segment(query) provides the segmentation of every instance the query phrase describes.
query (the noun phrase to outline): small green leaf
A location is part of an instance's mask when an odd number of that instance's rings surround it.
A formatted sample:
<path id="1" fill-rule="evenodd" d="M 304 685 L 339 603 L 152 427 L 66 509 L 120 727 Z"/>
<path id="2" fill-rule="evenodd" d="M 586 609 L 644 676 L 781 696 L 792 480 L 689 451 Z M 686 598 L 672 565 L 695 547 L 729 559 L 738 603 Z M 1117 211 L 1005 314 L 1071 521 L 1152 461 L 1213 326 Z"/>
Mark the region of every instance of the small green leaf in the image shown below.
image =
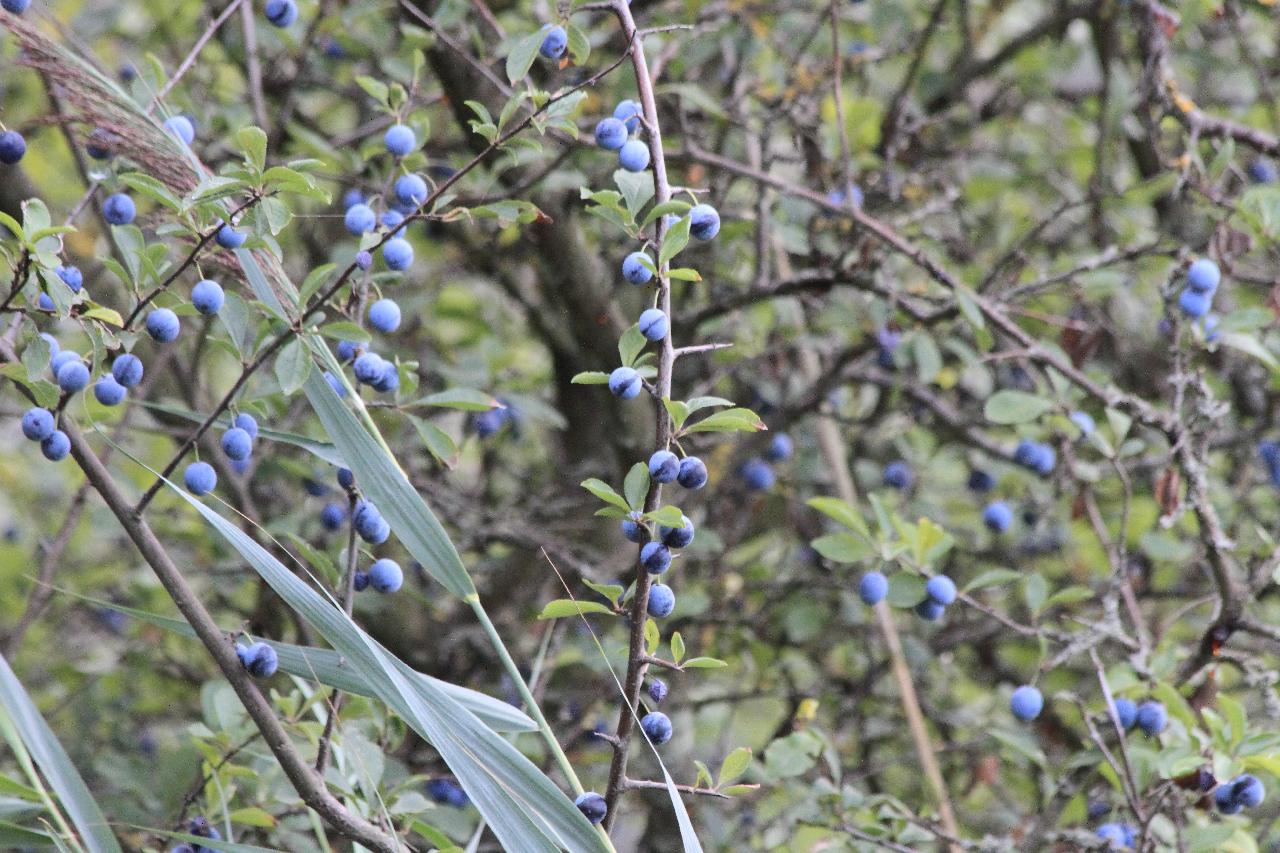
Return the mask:
<path id="1" fill-rule="evenodd" d="M 618 494 L 613 488 L 606 483 L 596 478 L 589 478 L 579 485 L 602 500 L 625 511 L 629 511 L 630 507 L 624 498 Z"/>
<path id="2" fill-rule="evenodd" d="M 306 348 L 299 340 L 295 339 L 284 346 L 281 351 L 277 354 L 275 362 L 275 374 L 283 392 L 287 394 L 293 394 L 302 388 L 311 370 L 311 362 L 309 354 Z"/>
<path id="3" fill-rule="evenodd" d="M 656 622 L 651 618 L 647 618 L 644 629 L 644 634 L 646 650 L 648 654 L 653 655 L 656 651 L 659 645 L 661 638 L 660 630 Z"/>
<path id="4" fill-rule="evenodd" d="M 608 384 L 609 374 L 601 371 L 587 371 L 576 374 L 571 380 L 571 384 L 598 385 Z"/>
<path id="5" fill-rule="evenodd" d="M 678 507 L 668 505 L 645 515 L 645 519 L 666 527 L 678 528 L 683 526 L 684 515 Z"/>
<path id="6" fill-rule="evenodd" d="M 758 415 L 749 409 L 741 408 L 732 408 L 722 411 L 716 412 L 704 419 L 685 428 L 684 433 L 711 432 L 733 432 L 737 431 L 750 432 L 768 429 Z"/>
<path id="7" fill-rule="evenodd" d="M 719 659 L 708 657 L 694 657 L 683 662 L 682 667 L 685 669 L 710 668 L 721 668 L 729 666 L 725 661 Z"/>
<path id="8" fill-rule="evenodd" d="M 678 664 L 684 658 L 685 652 L 685 645 L 682 637 L 679 632 L 674 632 L 671 637 L 670 644 L 673 661 Z"/>
<path id="9" fill-rule="evenodd" d="M 642 508 L 650 486 L 650 477 L 647 465 L 641 462 L 634 464 L 628 472 L 624 481 L 624 497 L 630 508 L 638 510 Z"/>
<path id="10" fill-rule="evenodd" d="M 539 30 L 528 34 L 516 41 L 506 59 L 505 70 L 508 80 L 513 85 L 525 77 L 535 60 L 545 36 L 543 31 Z"/>
<path id="11" fill-rule="evenodd" d="M 612 603 L 616 604 L 625 590 L 623 586 L 615 584 L 602 584 L 583 578 L 584 585 L 603 596 Z"/>
<path id="12" fill-rule="evenodd" d="M 681 251 L 685 248 L 689 241 L 690 225 L 690 218 L 686 216 L 678 220 L 665 234 L 659 253 L 658 266 L 663 267 Z"/>
<path id="13" fill-rule="evenodd" d="M 681 216 L 687 213 L 693 206 L 687 202 L 676 200 L 671 200 L 652 207 L 640 223 L 641 227 L 647 226 L 662 216 L 670 214 Z"/>
<path id="14" fill-rule="evenodd" d="M 816 497 L 810 499 L 806 502 L 808 506 L 824 514 L 841 524 L 865 536 L 869 535 L 869 529 L 866 522 L 858 511 L 845 501 L 836 498 L 826 497 Z"/>
<path id="15" fill-rule="evenodd" d="M 719 770 L 716 783 L 718 787 L 734 782 L 744 774 L 750 765 L 752 758 L 752 749 L 745 747 L 741 747 L 728 754 L 723 761 Z"/>
<path id="16" fill-rule="evenodd" d="M 890 605 L 897 608 L 907 608 L 914 607 L 926 598 L 926 583 L 925 579 L 913 573 L 900 571 L 889 576 L 889 587 L 887 595 L 887 600 Z"/>
<path id="17" fill-rule="evenodd" d="M 872 556 L 877 552 L 874 545 L 865 539 L 859 538 L 849 533 L 837 533 L 820 537 L 812 541 L 812 547 L 825 558 L 840 563 L 854 563 Z"/>
<path id="18" fill-rule="evenodd" d="M 1036 395 L 1014 390 L 1000 390 L 989 397 L 984 404 L 984 415 L 988 421 L 1000 424 L 1017 424 L 1035 420 L 1053 407 L 1054 403 L 1049 399 Z"/>
<path id="19" fill-rule="evenodd" d="M 369 332 L 357 324 L 349 321 L 340 321 L 324 324 L 316 330 L 322 335 L 332 339 L 357 343 L 367 343 L 371 341 L 371 336 Z"/>
<path id="20" fill-rule="evenodd" d="M 540 620 L 555 619 L 597 613 L 613 615 L 613 611 L 608 607 L 597 602 L 575 600 L 571 599 L 559 599 L 547 603 L 537 617 Z"/>
<path id="21" fill-rule="evenodd" d="M 618 348 L 622 366 L 634 366 L 637 357 L 647 344 L 647 340 L 640 331 L 637 325 L 633 325 L 625 331 L 619 341 Z"/>
<path id="22" fill-rule="evenodd" d="M 248 125 L 237 131 L 235 135 L 236 144 L 239 150 L 243 152 L 247 160 L 259 171 L 265 169 L 267 142 L 267 134 L 261 129 L 252 125 Z"/>
<path id="23" fill-rule="evenodd" d="M 1019 580 L 1024 576 L 1021 572 L 1005 569 L 994 569 L 983 572 L 963 587 L 964 592 L 972 592 L 988 587 L 1005 585 Z"/>

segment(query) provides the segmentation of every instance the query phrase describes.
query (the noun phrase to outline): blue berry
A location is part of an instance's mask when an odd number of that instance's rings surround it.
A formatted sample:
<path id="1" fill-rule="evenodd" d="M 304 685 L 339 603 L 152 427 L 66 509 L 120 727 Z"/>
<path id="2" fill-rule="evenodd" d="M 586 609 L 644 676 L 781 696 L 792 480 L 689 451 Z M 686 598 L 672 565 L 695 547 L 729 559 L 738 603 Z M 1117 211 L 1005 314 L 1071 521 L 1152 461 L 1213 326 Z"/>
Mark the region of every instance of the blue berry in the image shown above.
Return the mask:
<path id="1" fill-rule="evenodd" d="M 660 679 L 655 678 L 649 684 L 647 690 L 650 697 L 655 704 L 660 704 L 665 699 L 669 692 L 667 684 Z"/>
<path id="2" fill-rule="evenodd" d="M 428 187 L 424 179 L 418 175 L 413 173 L 403 175 L 397 179 L 394 185 L 394 192 L 398 200 L 404 205 L 416 207 L 426 200 L 428 193 Z"/>
<path id="3" fill-rule="evenodd" d="M 622 273 L 625 280 L 632 284 L 642 285 L 650 281 L 653 277 L 652 267 L 654 267 L 653 260 L 646 253 L 637 251 L 630 254 L 624 259 L 622 266 Z"/>
<path id="4" fill-rule="evenodd" d="M 186 145 L 190 145 L 194 141 L 195 131 L 193 124 L 187 117 L 180 115 L 175 115 L 165 120 L 163 125 L 166 131 Z"/>
<path id="5" fill-rule="evenodd" d="M 326 370 L 323 375 L 333 392 L 340 398 L 346 397 L 348 392 L 346 387 L 338 377 L 334 376 L 332 372 Z"/>
<path id="6" fill-rule="evenodd" d="M 652 585 L 649 592 L 647 610 L 650 615 L 656 618 L 664 618 L 670 615 L 675 605 L 675 596 L 671 588 L 664 584 L 658 583 Z"/>
<path id="7" fill-rule="evenodd" d="M 688 456 L 681 460 L 679 472 L 677 476 L 677 482 L 686 489 L 696 490 L 705 486 L 708 480 L 708 474 L 706 466 L 698 457 Z"/>
<path id="8" fill-rule="evenodd" d="M 47 408 L 33 407 L 23 414 L 21 424 L 22 432 L 27 439 L 34 441 L 42 441 L 52 435 L 56 428 L 55 418 Z"/>
<path id="9" fill-rule="evenodd" d="M 401 124 L 396 124 L 389 128 L 384 135 L 384 144 L 387 151 L 396 157 L 404 157 L 417 147 L 416 133 L 408 126 Z"/>
<path id="10" fill-rule="evenodd" d="M 367 271 L 372 267 L 373 259 L 372 254 L 368 251 L 361 250 L 354 256 L 354 263 L 359 269 Z"/>
<path id="11" fill-rule="evenodd" d="M 41 292 L 38 298 L 38 309 L 45 311 L 52 312 L 56 310 L 56 305 L 48 294 Z"/>
<path id="12" fill-rule="evenodd" d="M 1044 702 L 1041 692 L 1033 686 L 1024 685 L 1017 688 L 1013 693 L 1010 702 L 1011 713 L 1019 720 L 1026 722 L 1036 719 L 1042 711 Z"/>
<path id="13" fill-rule="evenodd" d="M 50 368 L 52 373 L 55 377 L 60 369 L 68 363 L 81 360 L 81 356 L 76 352 L 69 350 L 60 350 L 51 357 L 50 364 Z"/>
<path id="14" fill-rule="evenodd" d="M 70 439 L 62 430 L 55 430 L 41 442 L 41 449 L 44 456 L 51 461 L 59 461 L 67 456 L 70 451 Z"/>
<path id="15" fill-rule="evenodd" d="M 1221 276 L 1218 265 L 1209 258 L 1200 258 L 1192 263 L 1188 269 L 1186 279 L 1186 285 L 1188 289 L 1196 293 L 1211 296 L 1215 293 L 1219 285 Z"/>
<path id="16" fill-rule="evenodd" d="M 392 333 L 399 327 L 401 320 L 401 310 L 396 302 L 386 297 L 373 303 L 370 307 L 368 313 L 368 318 L 371 326 L 383 333 Z"/>
<path id="17" fill-rule="evenodd" d="M 640 104 L 632 100 L 622 100 L 615 108 L 613 117 L 623 122 L 628 132 L 633 133 L 638 130 L 643 112 Z"/>
<path id="18" fill-rule="evenodd" d="M 1275 166 L 1268 160 L 1264 158 L 1257 158 L 1249 163 L 1247 170 L 1248 176 L 1252 182 L 1259 184 L 1273 183 L 1278 175 Z"/>
<path id="19" fill-rule="evenodd" d="M 637 512 L 632 512 L 629 518 L 621 520 L 621 530 L 625 538 L 633 542 L 638 544 L 646 542 L 648 538 L 648 532 L 642 520 L 641 513 Z"/>
<path id="20" fill-rule="evenodd" d="M 201 496 L 209 493 L 216 487 L 217 478 L 215 469 L 207 462 L 199 461 L 189 464 L 184 472 L 184 483 L 187 489 L 194 495 Z"/>
<path id="21" fill-rule="evenodd" d="M 658 542 L 649 542 L 642 546 L 640 554 L 640 562 L 647 572 L 654 574 L 660 574 L 666 571 L 671 565 L 672 557 L 670 550 L 664 545 Z"/>
<path id="22" fill-rule="evenodd" d="M 619 150 L 619 163 L 622 168 L 631 172 L 642 172 L 649 166 L 650 158 L 650 151 L 647 145 L 639 140 L 633 139 L 626 142 Z"/>
<path id="23" fill-rule="evenodd" d="M 366 384 L 371 384 L 376 382 L 381 378 L 385 361 L 378 354 L 371 352 L 365 352 L 356 358 L 353 367 L 353 372 L 357 381 Z"/>
<path id="24" fill-rule="evenodd" d="M 563 27 L 549 25 L 543 28 L 545 35 L 540 47 L 540 52 L 543 57 L 550 59 L 558 59 L 564 55 L 567 47 L 568 38 L 567 33 Z"/>
<path id="25" fill-rule="evenodd" d="M 1147 701 L 1138 706 L 1136 720 L 1138 727 L 1149 736 L 1155 736 L 1163 732 L 1167 725 L 1168 719 L 1167 711 L 1161 703 L 1154 701 Z"/>
<path id="26" fill-rule="evenodd" d="M 984 524 L 992 531 L 998 533 L 1003 533 L 1008 530 L 1012 522 L 1013 514 L 1008 504 L 1002 501 L 996 501 L 986 505 L 982 516 Z"/>
<path id="27" fill-rule="evenodd" d="M 955 601 L 958 593 L 955 583 L 946 575 L 935 575 L 929 579 L 926 585 L 926 593 L 930 599 L 944 606 L 949 605 Z"/>
<path id="28" fill-rule="evenodd" d="M 655 711 L 647 714 L 641 719 L 641 727 L 648 739 L 655 745 L 662 745 L 670 741 L 673 734 L 671 721 L 664 713 Z"/>
<path id="29" fill-rule="evenodd" d="M 773 436 L 763 456 L 768 460 L 774 462 L 784 461 L 792 456 L 794 451 L 794 445 L 792 440 L 786 433 L 778 433 Z"/>
<path id="30" fill-rule="evenodd" d="M 398 389 L 400 383 L 399 370 L 396 364 L 392 362 L 384 360 L 381 372 L 378 378 L 372 383 L 372 387 L 377 391 L 381 393 L 386 393 L 393 392 Z"/>
<path id="31" fill-rule="evenodd" d="M 706 241 L 713 239 L 718 233 L 720 229 L 720 218 L 716 209 L 710 205 L 703 203 L 694 206 L 689 212 L 690 222 L 690 235 L 699 240 Z"/>
<path id="32" fill-rule="evenodd" d="M 656 451 L 651 455 L 648 461 L 648 468 L 651 479 L 655 482 L 663 484 L 674 482 L 679 472 L 680 460 L 673 452 L 664 449 Z"/>
<path id="33" fill-rule="evenodd" d="M 1114 702 L 1115 714 L 1116 718 L 1119 723 L 1121 728 L 1127 731 L 1135 725 L 1137 718 L 1137 708 L 1134 702 L 1125 698 L 1116 698 Z"/>
<path id="34" fill-rule="evenodd" d="M 125 397 L 128 390 L 123 386 L 110 374 L 105 374 L 98 379 L 94 386 L 94 395 L 98 402 L 109 407 L 118 405 Z"/>
<path id="35" fill-rule="evenodd" d="M 349 232 L 358 235 L 371 231 L 377 226 L 377 218 L 372 208 L 363 203 L 358 203 L 348 208 L 344 216 L 344 225 Z"/>
<path id="36" fill-rule="evenodd" d="M 27 147 L 24 137 L 16 131 L 8 130 L 0 134 L 0 162 L 10 165 L 16 164 L 24 157 Z M 23 9 L 31 0 L 0 0 L 7 10 L 10 5 L 22 5 Z"/>
<path id="37" fill-rule="evenodd" d="M 368 571 L 369 584 L 377 591 L 381 593 L 390 593 L 398 591 L 403 583 L 403 572 L 400 566 L 393 560 L 384 558 L 376 561 L 371 565 Z"/>
<path id="38" fill-rule="evenodd" d="M 591 824 L 601 824 L 607 813 L 607 804 L 604 797 L 593 791 L 587 791 L 575 798 L 575 805 Z"/>
<path id="39" fill-rule="evenodd" d="M 2 7 L 7 11 L 15 15 L 22 14 L 30 5 L 31 0 L 0 0 L 0 7 Z"/>
<path id="40" fill-rule="evenodd" d="M 1098 827 L 1095 834 L 1100 840 L 1108 842 L 1108 847 L 1128 848 L 1132 846 L 1132 832 L 1124 825 L 1113 823 L 1107 823 Z"/>
<path id="41" fill-rule="evenodd" d="M 370 581 L 368 572 L 361 570 L 357 570 L 354 574 L 352 580 L 353 588 L 355 592 L 363 592 L 369 585 Z"/>
<path id="42" fill-rule="evenodd" d="M 134 221 L 136 214 L 136 208 L 134 202 L 126 193 L 116 193 L 108 196 L 103 203 L 103 214 L 108 223 L 119 226 L 128 225 Z"/>
<path id="43" fill-rule="evenodd" d="M 638 321 L 639 329 L 644 337 L 651 342 L 658 342 L 666 339 L 669 329 L 668 317 L 661 309 L 651 308 L 643 311 Z"/>
<path id="44" fill-rule="evenodd" d="M 1183 313 L 1189 317 L 1197 319 L 1207 314 L 1211 306 L 1211 295 L 1199 293 L 1188 288 L 1183 290 L 1179 298 L 1179 306 Z"/>
<path id="45" fill-rule="evenodd" d="M 336 478 L 340 487 L 344 489 L 349 489 L 353 487 L 355 480 L 353 472 L 346 468 L 337 468 Z"/>
<path id="46" fill-rule="evenodd" d="M 1082 434 L 1087 436 L 1093 433 L 1096 428 L 1096 423 L 1092 417 L 1087 413 L 1082 411 L 1074 411 L 1069 415 L 1069 419 L 1080 429 Z"/>
<path id="47" fill-rule="evenodd" d="M 371 544 L 382 544 L 390 535 L 390 526 L 383 518 L 375 505 L 366 500 L 360 500 L 356 505 L 351 520 L 359 536 Z"/>
<path id="48" fill-rule="evenodd" d="M 296 21 L 298 16 L 298 8 L 293 0 L 267 0 L 264 9 L 265 16 L 270 23 L 279 28 L 288 27 Z"/>
<path id="49" fill-rule="evenodd" d="M 883 481 L 886 486 L 901 490 L 906 489 L 912 484 L 913 474 L 908 464 L 900 460 L 889 463 L 883 471 Z"/>
<path id="50" fill-rule="evenodd" d="M 321 524 L 326 530 L 335 531 L 341 528 L 346 518 L 346 508 L 340 503 L 331 501 L 325 504 L 320 515 Z"/>
<path id="51" fill-rule="evenodd" d="M 237 249 L 244 245 L 247 239 L 247 235 L 228 224 L 223 224 L 215 234 L 215 242 L 221 247 L 225 249 L 232 250 Z"/>
<path id="52" fill-rule="evenodd" d="M 264 642 L 256 642 L 246 647 L 237 646 L 237 653 L 243 666 L 254 678 L 267 678 L 275 674 L 278 668 L 278 657 L 274 648 Z"/>
<path id="53" fill-rule="evenodd" d="M 1215 804 L 1220 813 L 1228 815 L 1239 813 L 1243 809 L 1244 805 L 1234 797 L 1232 786 L 1229 784 L 1223 784 L 1218 787 L 1214 793 Z"/>
<path id="54" fill-rule="evenodd" d="M 767 490 L 773 487 L 776 482 L 776 476 L 771 466 L 766 462 L 757 458 L 752 458 L 743 464 L 740 473 L 748 489 L 759 491 Z"/>
<path id="55" fill-rule="evenodd" d="M 927 621 L 936 621 L 941 618 L 945 611 L 945 606 L 930 598 L 927 598 L 917 604 L 914 609 L 916 614 Z"/>
<path id="56" fill-rule="evenodd" d="M 90 378 L 90 372 L 83 362 L 77 360 L 66 363 L 58 370 L 56 378 L 58 386 L 65 392 L 70 393 L 78 392 L 88 385 Z"/>
<path id="57" fill-rule="evenodd" d="M 144 366 L 140 359 L 132 354 L 126 353 L 117 357 L 112 364 L 111 372 L 116 381 L 125 388 L 131 388 L 136 386 L 141 382 L 144 372 Z"/>
<path id="58" fill-rule="evenodd" d="M 888 592 L 889 584 L 885 575 L 877 571 L 870 571 L 863 575 L 859 584 L 859 596 L 863 603 L 869 605 L 875 605 L 884 599 Z"/>
<path id="59" fill-rule="evenodd" d="M 624 123 L 616 118 L 608 117 L 600 121 L 596 126 L 594 133 L 596 142 L 598 146 L 607 150 L 619 150 L 628 139 L 628 131 Z"/>
<path id="60" fill-rule="evenodd" d="M 201 315 L 216 315 L 220 310 L 224 302 L 225 296 L 222 288 L 216 281 L 205 279 L 198 282 L 192 289 L 191 298 L 192 304 Z"/>
<path id="61" fill-rule="evenodd" d="M 390 232 L 395 231 L 394 237 L 403 239 L 406 232 L 401 226 L 405 218 L 403 214 L 398 211 L 393 209 L 388 209 L 379 218 L 379 223 L 382 228 Z"/>
<path id="62" fill-rule="evenodd" d="M 62 281 L 75 293 L 79 293 L 83 285 L 83 273 L 79 268 L 73 265 L 65 266 L 60 265 L 54 271 Z"/>
<path id="63" fill-rule="evenodd" d="M 615 369 L 609 376 L 608 385 L 611 392 L 617 397 L 624 400 L 635 398 L 640 394 L 643 386 L 641 378 L 636 370 L 630 367 L 623 366 Z"/>
<path id="64" fill-rule="evenodd" d="M 1265 796 L 1265 788 L 1257 777 L 1250 774 L 1244 774 L 1233 779 L 1230 784 L 1231 791 L 1236 801 L 1246 808 L 1254 808 L 1261 804 Z"/>
<path id="65" fill-rule="evenodd" d="M 350 188 L 343 195 L 342 203 L 344 211 L 349 209 L 356 204 L 363 204 L 366 200 L 364 194 L 359 188 Z"/>
<path id="66" fill-rule="evenodd" d="M 236 415 L 233 420 L 232 425 L 245 431 L 253 441 L 257 439 L 259 432 L 259 427 L 255 418 L 250 414 L 246 412 L 241 412 Z"/>
<path id="67" fill-rule="evenodd" d="M 240 461 L 248 459 L 252 451 L 252 438 L 247 431 L 239 427 L 232 427 L 223 434 L 220 443 L 222 450 L 229 459 Z"/>
<path id="68" fill-rule="evenodd" d="M 682 516 L 682 527 L 659 526 L 658 534 L 662 542 L 670 548 L 683 548 L 691 544 L 695 537 L 695 528 L 692 522 L 686 516 Z"/>
<path id="69" fill-rule="evenodd" d="M 174 341 L 180 333 L 180 321 L 176 314 L 168 308 L 158 308 L 149 312 L 146 318 L 145 325 L 147 331 L 154 341 L 161 343 L 166 343 Z"/>
<path id="70" fill-rule="evenodd" d="M 412 264 L 414 257 L 413 248 L 407 240 L 398 237 L 390 240 L 383 246 L 383 257 L 389 269 L 400 271 L 407 269 Z"/>
<path id="71" fill-rule="evenodd" d="M 477 414 L 473 419 L 472 425 L 477 435 L 482 439 L 488 438 L 498 433 L 508 420 L 507 410 L 495 408 Z"/>

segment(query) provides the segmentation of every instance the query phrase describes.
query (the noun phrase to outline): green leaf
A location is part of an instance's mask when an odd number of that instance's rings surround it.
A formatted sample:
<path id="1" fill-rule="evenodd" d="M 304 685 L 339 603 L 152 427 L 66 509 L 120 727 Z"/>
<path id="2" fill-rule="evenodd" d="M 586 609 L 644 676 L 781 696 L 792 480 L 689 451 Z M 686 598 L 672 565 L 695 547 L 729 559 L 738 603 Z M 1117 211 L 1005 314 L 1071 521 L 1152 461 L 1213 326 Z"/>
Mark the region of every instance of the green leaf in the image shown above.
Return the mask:
<path id="1" fill-rule="evenodd" d="M 922 333 L 915 336 L 913 346 L 913 352 L 916 366 L 917 378 L 923 383 L 932 383 L 940 371 L 943 364 L 942 357 L 934 340 L 930 335 Z"/>
<path id="2" fill-rule="evenodd" d="M 704 279 L 697 270 L 690 268 L 674 268 L 668 270 L 667 275 L 669 279 L 693 282 L 700 282 Z"/>
<path id="3" fill-rule="evenodd" d="M 576 374 L 571 380 L 571 384 L 598 385 L 603 385 L 608 384 L 609 374 L 601 371 L 587 371 Z"/>
<path id="4" fill-rule="evenodd" d="M 247 160 L 259 171 L 264 170 L 266 162 L 267 134 L 261 129 L 252 125 L 248 125 L 237 131 L 235 137 L 237 148 L 244 153 Z"/>
<path id="5" fill-rule="evenodd" d="M 43 718 L 4 657 L 0 655 L 0 703 L 6 737 L 18 740 L 39 770 L 40 774 L 57 796 L 60 805 L 78 832 L 80 841 L 89 853 L 120 853 L 121 849 L 105 817 L 63 748 Z"/>
<path id="6" fill-rule="evenodd" d="M 615 584 L 602 584 L 583 578 L 584 585 L 603 596 L 611 602 L 616 604 L 625 590 L 623 586 Z"/>
<path id="7" fill-rule="evenodd" d="M 1005 569 L 993 569 L 983 572 L 963 587 L 963 591 L 968 592 L 976 591 L 988 587 L 1004 585 L 1020 580 L 1023 576 L 1021 572 Z"/>
<path id="8" fill-rule="evenodd" d="M 372 340 L 369 332 L 357 324 L 349 321 L 338 321 L 325 324 L 315 329 L 318 333 L 328 338 L 341 341 L 350 341 L 354 343 L 368 343 Z"/>
<path id="9" fill-rule="evenodd" d="M 715 412 L 706 418 L 687 427 L 682 431 L 686 433 L 711 432 L 751 432 L 768 429 L 757 414 L 747 408 L 732 408 L 723 411 Z"/>
<path id="10" fill-rule="evenodd" d="M 624 511 L 630 511 L 630 506 L 625 499 L 621 496 L 608 484 L 596 478 L 590 478 L 580 483 L 581 487 L 587 490 L 600 499 Z"/>
<path id="11" fill-rule="evenodd" d="M 637 510 L 642 509 L 650 486 L 650 477 L 647 465 L 641 462 L 634 464 L 628 472 L 624 481 L 624 498 L 630 507 Z"/>
<path id="12" fill-rule="evenodd" d="M 1219 335 L 1221 343 L 1236 350 L 1252 356 L 1262 362 L 1273 371 L 1280 371 L 1280 365 L 1275 356 L 1255 335 L 1237 332 L 1224 332 Z"/>
<path id="13" fill-rule="evenodd" d="M 839 533 L 822 536 L 812 541 L 812 547 L 825 558 L 840 563 L 854 563 L 875 555 L 877 551 L 873 544 L 865 539 L 857 537 L 849 533 Z"/>
<path id="14" fill-rule="evenodd" d="M 619 341 L 618 348 L 622 366 L 633 366 L 648 342 L 639 329 L 638 325 L 633 325 L 624 332 Z"/>
<path id="15" fill-rule="evenodd" d="M 683 526 L 684 515 L 679 508 L 671 505 L 667 505 L 645 515 L 645 519 L 667 527 L 677 528 Z"/>
<path id="16" fill-rule="evenodd" d="M 306 347 L 299 340 L 295 339 L 285 345 L 276 356 L 274 370 L 282 391 L 287 394 L 296 393 L 303 385 L 311 372 L 311 361 Z"/>
<path id="17" fill-rule="evenodd" d="M 659 251 L 658 265 L 660 268 L 668 264 L 670 260 L 686 247 L 689 241 L 690 227 L 690 217 L 684 216 L 671 226 L 666 233 Z"/>
<path id="18" fill-rule="evenodd" d="M 729 666 L 725 661 L 719 659 L 708 657 L 694 657 L 683 662 L 682 667 L 686 669 L 709 668 L 721 668 Z"/>
<path id="19" fill-rule="evenodd" d="M 613 178 L 621 193 L 628 212 L 633 220 L 638 217 L 645 204 L 654 196 L 654 183 L 651 171 L 632 172 L 622 169 L 617 169 L 613 174 Z"/>
<path id="20" fill-rule="evenodd" d="M 361 75 L 356 77 L 355 81 L 360 88 L 381 104 L 386 106 L 389 93 L 389 89 L 387 85 L 378 80 L 368 76 Z"/>
<path id="21" fill-rule="evenodd" d="M 547 603 L 537 617 L 540 620 L 545 620 L 563 618 L 595 613 L 615 615 L 613 610 L 606 606 L 597 602 L 568 599 L 559 599 Z"/>
<path id="22" fill-rule="evenodd" d="M 539 30 L 526 35 L 516 41 L 506 59 L 505 70 L 508 80 L 513 85 L 524 78 L 528 73 L 538 54 L 539 49 L 545 37 L 544 33 Z"/>
<path id="23" fill-rule="evenodd" d="M 414 401 L 413 405 L 420 405 L 469 411 L 487 411 L 494 408 L 503 408 L 499 402 L 489 394 L 471 388 L 453 388 L 427 395 Z"/>
<path id="24" fill-rule="evenodd" d="M 1053 401 L 1037 395 L 1014 390 L 1000 390 L 988 397 L 984 405 L 984 416 L 991 422 L 1001 424 L 1017 424 L 1035 420 L 1054 406 Z"/>
<path id="25" fill-rule="evenodd" d="M 119 328 L 123 328 L 123 319 L 119 313 L 114 309 L 98 305 L 94 303 L 88 303 L 89 307 L 80 314 L 81 318 L 96 320 L 109 325 Z"/>
<path id="26" fill-rule="evenodd" d="M 659 217 L 671 214 L 682 216 L 690 211 L 693 206 L 687 202 L 676 200 L 671 200 L 652 207 L 640 222 L 642 228 L 656 221 Z"/>
<path id="27" fill-rule="evenodd" d="M 869 536 L 869 529 L 866 522 L 858 511 L 848 503 L 840 499 L 828 497 L 817 497 L 807 500 L 807 505 L 826 515 L 841 524 L 865 536 Z"/>
<path id="28" fill-rule="evenodd" d="M 175 211 L 181 209 L 181 201 L 169 189 L 167 185 L 155 178 L 145 174 L 135 172 L 119 175 L 120 182 L 131 188 L 140 194 L 153 200 Z"/>
<path id="29" fill-rule="evenodd" d="M 682 637 L 679 632 L 674 632 L 671 637 L 670 644 L 673 662 L 679 664 L 684 657 L 685 653 L 685 645 Z"/>
<path id="30" fill-rule="evenodd" d="M 742 776 L 750 766 L 752 759 L 752 749 L 745 747 L 741 747 L 728 754 L 723 761 L 718 772 L 716 783 L 717 787 L 732 783 Z"/>

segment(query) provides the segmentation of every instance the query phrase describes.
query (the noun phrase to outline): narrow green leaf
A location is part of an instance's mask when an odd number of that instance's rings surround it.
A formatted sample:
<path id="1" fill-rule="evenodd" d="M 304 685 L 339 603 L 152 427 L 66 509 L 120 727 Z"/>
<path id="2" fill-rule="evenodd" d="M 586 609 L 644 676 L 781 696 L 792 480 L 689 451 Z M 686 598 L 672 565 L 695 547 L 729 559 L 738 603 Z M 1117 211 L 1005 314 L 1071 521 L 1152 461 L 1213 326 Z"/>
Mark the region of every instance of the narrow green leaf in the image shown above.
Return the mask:
<path id="1" fill-rule="evenodd" d="M 630 506 L 624 498 L 618 494 L 611 486 L 596 478 L 590 478 L 580 483 L 581 487 L 587 490 L 600 499 L 624 511 L 630 511 Z"/>
<path id="2" fill-rule="evenodd" d="M 627 474 L 624 483 L 624 499 L 631 508 L 638 510 L 642 508 L 650 486 L 650 477 L 647 465 L 639 461 L 633 465 Z"/>
<path id="3" fill-rule="evenodd" d="M 1001 424 L 1016 424 L 1035 420 L 1053 407 L 1053 401 L 1041 396 L 1014 390 L 1000 390 L 988 397 L 984 405 L 984 416 L 991 422 Z"/>
<path id="4" fill-rule="evenodd" d="M 568 599 L 559 599 L 547 603 L 537 617 L 540 620 L 545 620 L 572 617 L 588 614 L 601 614 L 615 615 L 611 608 L 597 602 Z"/>

